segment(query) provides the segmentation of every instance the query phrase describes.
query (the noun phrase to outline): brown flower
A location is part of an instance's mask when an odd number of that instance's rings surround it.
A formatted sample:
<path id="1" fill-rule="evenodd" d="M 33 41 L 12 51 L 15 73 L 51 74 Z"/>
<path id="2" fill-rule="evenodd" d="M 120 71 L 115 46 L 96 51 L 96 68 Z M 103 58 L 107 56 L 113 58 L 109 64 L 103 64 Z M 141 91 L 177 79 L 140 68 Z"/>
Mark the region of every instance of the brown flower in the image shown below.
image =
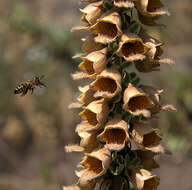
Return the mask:
<path id="1" fill-rule="evenodd" d="M 88 5 L 83 9 L 81 9 L 79 10 L 83 13 L 82 20 L 83 21 L 87 22 L 90 25 L 95 24 L 97 19 L 102 15 L 102 7 L 103 1 L 97 1 L 99 2 L 95 2 Z"/>
<path id="2" fill-rule="evenodd" d="M 140 159 L 144 168 L 144 169 L 149 170 L 155 169 L 160 167 L 159 166 L 155 160 L 154 158 L 156 154 L 154 152 L 146 150 L 136 150 L 137 155 Z"/>
<path id="3" fill-rule="evenodd" d="M 85 38 L 81 39 L 83 43 L 82 46 L 83 53 L 84 52 L 88 54 L 94 51 L 97 51 L 102 49 L 103 48 L 103 44 L 95 42 L 95 35 L 91 34 L 89 35 Z"/>
<path id="4" fill-rule="evenodd" d="M 150 99 L 148 94 L 146 93 L 141 89 L 135 87 L 130 83 L 124 92 L 124 103 L 123 108 L 127 111 L 134 115 L 138 115 L 142 114 L 145 117 L 150 117 L 150 113 L 147 109 L 151 108 L 153 106 L 153 102 Z"/>
<path id="5" fill-rule="evenodd" d="M 124 148 L 126 142 L 128 141 L 129 137 L 128 132 L 128 128 L 127 123 L 118 116 L 115 117 L 115 118 L 111 120 L 107 123 L 103 132 L 98 136 L 99 140 L 100 140 L 106 143 L 105 147 L 110 150 L 120 150 Z"/>
<path id="6" fill-rule="evenodd" d="M 100 99 L 102 100 L 97 100 L 92 102 L 87 106 L 84 109 L 80 114 L 81 118 L 88 123 L 88 124 L 99 128 L 100 126 L 104 124 L 107 119 L 108 114 L 109 112 L 107 103 L 103 100 L 105 99 Z"/>
<path id="7" fill-rule="evenodd" d="M 83 106 L 86 106 L 93 101 L 97 99 L 94 96 L 95 91 L 91 88 L 90 87 L 89 85 L 86 85 L 82 87 L 78 87 L 80 92 L 82 93 L 78 96 L 77 100 L 80 102 L 75 102 L 70 104 L 69 106 L 70 110 L 72 108 L 79 108 Z"/>
<path id="8" fill-rule="evenodd" d="M 96 97 L 100 97 L 101 96 L 105 98 L 111 98 L 115 96 L 116 95 L 121 91 L 121 76 L 119 72 L 114 68 L 108 68 L 110 69 L 105 69 L 99 76 L 98 74 L 96 80 L 91 84 L 92 88 L 97 91 L 94 96 Z"/>
<path id="9" fill-rule="evenodd" d="M 140 37 L 135 34 L 127 32 L 121 36 L 121 39 L 119 43 L 119 48 L 117 52 L 118 55 L 124 57 L 124 59 L 130 62 L 132 61 L 143 60 L 145 57 L 145 55 L 144 55 L 148 49 L 146 45 L 145 45 Z"/>
<path id="10" fill-rule="evenodd" d="M 156 25 L 156 22 L 155 22 L 160 16 L 165 15 L 169 15 L 169 12 L 165 9 L 163 9 L 164 5 L 163 4 L 160 0 L 140 0 L 136 1 L 136 7 L 138 10 L 138 15 L 140 20 L 143 24 L 150 25 Z"/>
<path id="11" fill-rule="evenodd" d="M 84 181 L 91 180 L 98 177 L 103 175 L 106 172 L 110 165 L 111 160 L 111 156 L 110 151 L 104 148 L 100 149 L 99 149 L 88 154 L 88 152 L 80 164 L 85 167 L 85 171 L 84 169 L 83 172 L 81 176 L 81 179 L 86 180 Z"/>
<path id="12" fill-rule="evenodd" d="M 70 186 L 65 186 L 64 185 L 63 190 L 93 190 L 95 188 L 96 182 L 92 180 L 92 181 L 85 180 L 81 178 L 80 178 L 77 183 L 76 185 Z"/>
<path id="13" fill-rule="evenodd" d="M 115 11 L 111 11 L 104 14 L 103 15 L 99 20 L 98 18 L 96 24 L 91 27 L 91 29 L 97 36 L 95 39 L 96 42 L 105 43 L 103 44 L 109 43 L 115 40 L 121 33 L 121 19 L 119 14 Z"/>
<path id="14" fill-rule="evenodd" d="M 107 59 L 106 56 L 107 52 L 107 48 L 104 48 L 104 49 L 97 51 L 91 53 L 86 56 L 87 57 L 82 57 L 83 62 L 79 65 L 80 69 L 84 71 L 88 76 L 90 78 L 95 78 L 97 74 L 101 73 L 106 67 L 107 63 Z"/>
<path id="15" fill-rule="evenodd" d="M 134 1 L 136 0 L 114 0 L 114 4 L 118 7 L 132 8 L 134 5 Z"/>
<path id="16" fill-rule="evenodd" d="M 137 170 L 132 170 L 131 175 L 131 181 L 133 185 L 136 190 L 149 190 L 154 189 L 152 190 L 157 190 L 157 188 L 159 184 L 159 180 L 157 176 L 155 175 L 153 175 L 148 171 L 144 169 L 141 169 Z"/>
<path id="17" fill-rule="evenodd" d="M 161 141 L 161 137 L 158 133 L 158 129 L 154 129 L 143 123 L 138 123 L 138 122 L 133 124 L 133 130 L 132 132 L 133 140 L 140 145 L 144 147 L 148 147 L 155 144 L 159 143 Z"/>
<path id="18" fill-rule="evenodd" d="M 97 135 L 99 135 L 94 131 L 88 131 L 90 132 L 85 131 L 81 130 L 83 131 L 78 131 L 78 135 L 82 138 L 81 139 L 80 145 L 71 145 L 65 146 L 66 153 L 67 152 L 82 152 L 89 153 L 96 149 L 97 147 L 98 149 L 99 143 L 97 139 Z"/>

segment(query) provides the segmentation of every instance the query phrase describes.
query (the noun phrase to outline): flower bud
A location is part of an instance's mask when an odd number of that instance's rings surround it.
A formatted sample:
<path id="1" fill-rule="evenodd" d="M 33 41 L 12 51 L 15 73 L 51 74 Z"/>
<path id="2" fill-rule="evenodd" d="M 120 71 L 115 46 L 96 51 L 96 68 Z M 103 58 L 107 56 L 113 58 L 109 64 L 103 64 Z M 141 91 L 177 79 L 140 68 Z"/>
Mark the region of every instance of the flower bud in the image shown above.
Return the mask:
<path id="1" fill-rule="evenodd" d="M 92 3 L 87 6 L 83 9 L 81 9 L 79 10 L 83 13 L 82 20 L 83 21 L 87 22 L 90 26 L 91 25 L 95 24 L 97 19 L 100 18 L 101 14 L 102 16 L 102 7 L 103 1 L 97 1 L 99 2 Z"/>
<path id="2" fill-rule="evenodd" d="M 94 96 L 97 97 L 111 98 L 118 94 L 121 90 L 121 76 L 119 72 L 114 68 L 107 68 L 109 69 L 105 69 L 103 72 L 98 75 L 97 76 L 96 80 L 91 84 L 92 88 L 97 91 Z"/>
<path id="3" fill-rule="evenodd" d="M 99 140 L 104 142 L 106 143 L 105 147 L 110 150 L 120 150 L 124 148 L 126 142 L 128 141 L 129 137 L 128 132 L 128 128 L 127 123 L 118 116 L 115 117 L 115 118 L 111 120 L 107 123 L 103 132 L 98 136 Z"/>
<path id="4" fill-rule="evenodd" d="M 115 11 L 111 11 L 104 14 L 103 15 L 99 20 L 98 18 L 96 24 L 91 27 L 91 29 L 97 36 L 95 39 L 96 42 L 105 43 L 103 44 L 109 43 L 115 40 L 121 33 L 121 19 L 119 13 Z"/>
<path id="5" fill-rule="evenodd" d="M 121 36 L 121 39 L 119 43 L 119 48 L 117 52 L 118 55 L 124 57 L 125 60 L 130 62 L 139 60 L 143 60 L 145 57 L 145 55 L 144 55 L 148 49 L 146 45 L 145 45 L 140 37 L 132 33 L 127 32 Z"/>
<path id="6" fill-rule="evenodd" d="M 107 52 L 107 48 L 105 48 L 99 51 L 96 51 L 89 54 L 85 57 L 82 58 L 83 62 L 79 65 L 80 69 L 85 72 L 88 76 L 90 78 L 95 78 L 96 74 L 98 74 L 102 72 L 106 67 L 107 63 L 107 58 L 106 56 Z"/>
<path id="7" fill-rule="evenodd" d="M 130 83 L 124 93 L 124 103 L 123 108 L 127 111 L 134 115 L 138 115 L 142 114 L 145 117 L 150 117 L 150 113 L 147 109 L 151 108 L 153 106 L 153 102 L 150 100 L 149 95 L 145 93 L 140 89 L 135 87 Z"/>

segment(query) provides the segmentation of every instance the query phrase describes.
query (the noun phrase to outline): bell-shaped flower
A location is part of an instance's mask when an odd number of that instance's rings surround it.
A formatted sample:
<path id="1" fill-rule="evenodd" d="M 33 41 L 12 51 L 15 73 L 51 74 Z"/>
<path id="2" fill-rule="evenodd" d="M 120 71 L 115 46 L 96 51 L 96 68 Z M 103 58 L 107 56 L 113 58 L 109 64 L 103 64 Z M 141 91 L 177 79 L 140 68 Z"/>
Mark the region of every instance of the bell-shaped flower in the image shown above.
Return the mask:
<path id="1" fill-rule="evenodd" d="M 164 8 L 164 4 L 160 1 L 162 0 L 137 0 L 136 3 L 136 7 L 138 11 L 138 15 L 140 20 L 143 24 L 150 25 L 156 25 L 156 20 L 159 19 L 160 16 L 165 15 L 169 15 L 169 12 Z"/>
<path id="2" fill-rule="evenodd" d="M 83 180 L 91 180 L 101 176 L 105 174 L 110 165 L 111 159 L 111 154 L 109 150 L 104 148 L 100 148 L 102 149 L 99 149 L 90 153 L 86 153 L 85 156 L 80 164 L 81 165 L 85 168 L 82 173 L 80 178 Z"/>
<path id="3" fill-rule="evenodd" d="M 107 48 L 104 48 L 104 49 L 97 51 L 93 52 L 89 54 L 85 57 L 82 57 L 83 62 L 80 63 L 79 68 L 87 74 L 87 77 L 91 78 L 95 78 L 97 74 L 101 73 L 106 67 L 107 63 L 107 58 L 106 56 L 107 52 Z"/>
<path id="4" fill-rule="evenodd" d="M 144 168 L 145 169 L 151 171 L 153 169 L 159 168 L 159 166 L 156 161 L 155 158 L 156 154 L 154 152 L 146 150 L 136 150 L 137 155 L 141 161 L 142 165 Z"/>
<path id="5" fill-rule="evenodd" d="M 65 186 L 64 185 L 63 190 L 94 190 L 96 183 L 94 180 L 89 181 L 84 179 L 82 179 L 80 178 L 77 183 L 78 184 L 76 184 L 72 186 Z"/>
<path id="6" fill-rule="evenodd" d="M 91 87 L 90 89 L 90 85 L 86 85 L 82 87 L 81 86 L 79 87 L 78 88 L 81 93 L 77 98 L 77 100 L 80 102 L 75 102 L 70 104 L 69 106 L 70 110 L 72 108 L 79 108 L 85 106 L 86 106 L 93 101 L 97 99 L 94 96 L 95 92 Z"/>
<path id="7" fill-rule="evenodd" d="M 134 169 L 136 170 L 132 170 L 131 175 L 131 183 L 132 183 L 134 188 L 137 190 L 157 190 L 157 188 L 159 184 L 159 178 L 155 175 L 153 175 L 148 171 L 144 169 Z"/>
<path id="8" fill-rule="evenodd" d="M 88 54 L 92 52 L 97 51 L 103 49 L 104 45 L 103 47 L 103 44 L 95 42 L 95 35 L 91 34 L 89 35 L 85 38 L 83 38 L 81 39 L 83 43 L 82 46 L 83 53 L 84 52 Z"/>
<path id="9" fill-rule="evenodd" d="M 118 70 L 114 68 L 110 68 L 106 69 L 98 75 L 97 76 L 96 80 L 91 84 L 92 87 L 96 92 L 94 96 L 97 97 L 111 98 L 118 94 L 121 90 L 121 76 Z"/>
<path id="10" fill-rule="evenodd" d="M 105 147 L 110 150 L 120 150 L 124 148 L 125 144 L 129 139 L 128 128 L 127 123 L 123 120 L 122 120 L 120 116 L 116 116 L 116 117 L 108 122 L 105 127 L 104 130 L 98 137 L 99 140 L 104 142 L 106 143 Z"/>
<path id="11" fill-rule="evenodd" d="M 140 60 L 143 60 L 145 57 L 145 53 L 147 52 L 148 48 L 143 42 L 141 38 L 135 34 L 129 32 L 125 32 L 121 37 L 121 39 L 119 43 L 119 49 L 117 50 L 117 54 L 120 56 L 124 57 L 125 60 L 129 62 Z"/>
<path id="12" fill-rule="evenodd" d="M 97 36 L 95 37 L 95 41 L 98 42 L 105 44 L 112 42 L 121 34 L 121 19 L 119 13 L 114 10 L 114 11 L 107 12 L 104 14 L 103 14 L 101 18 L 97 19 L 97 20 L 96 24 L 91 27 L 91 29 Z"/>
<path id="13" fill-rule="evenodd" d="M 150 100 L 149 95 L 142 90 L 142 89 L 134 87 L 130 82 L 129 84 L 125 91 L 124 92 L 124 99 L 123 97 L 124 103 L 123 108 L 127 111 L 134 115 L 140 115 L 140 114 L 144 116 L 145 117 L 150 117 L 150 112 L 151 111 L 147 110 L 153 106 L 153 102 Z"/>
<path id="14" fill-rule="evenodd" d="M 158 129 L 154 129 L 146 124 L 137 122 L 136 124 L 136 122 L 132 124 L 133 129 L 132 132 L 133 140 L 141 146 L 144 147 L 148 147 L 152 145 L 156 144 L 160 142 L 162 138 L 161 137 L 158 133 Z"/>
<path id="15" fill-rule="evenodd" d="M 83 9 L 81 9 L 79 10 L 83 13 L 82 20 L 83 21 L 84 21 L 90 25 L 91 25 L 95 24 L 98 18 L 100 18 L 100 16 L 101 16 L 103 12 L 102 9 L 103 1 L 97 1 L 99 2 L 95 2 L 88 5 Z"/>
<path id="16" fill-rule="evenodd" d="M 107 103 L 103 100 L 105 99 L 100 99 L 102 100 L 97 100 L 92 102 L 85 107 L 84 106 L 84 110 L 80 113 L 81 119 L 88 123 L 88 125 L 95 126 L 93 127 L 98 128 L 104 124 L 107 119 L 109 111 Z"/>

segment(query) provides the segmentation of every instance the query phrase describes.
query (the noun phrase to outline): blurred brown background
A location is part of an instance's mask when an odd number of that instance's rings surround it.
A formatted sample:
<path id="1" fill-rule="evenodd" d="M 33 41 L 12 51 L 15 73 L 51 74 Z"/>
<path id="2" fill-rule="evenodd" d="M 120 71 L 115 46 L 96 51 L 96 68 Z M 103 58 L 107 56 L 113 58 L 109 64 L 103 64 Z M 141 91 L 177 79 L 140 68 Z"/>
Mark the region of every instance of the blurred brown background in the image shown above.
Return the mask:
<path id="1" fill-rule="evenodd" d="M 79 25 L 80 15 L 78 8 L 81 5 L 78 0 L 35 0 L 31 1 L 21 0 L 2 0 L 0 4 L 0 113 L 0 190 L 20 190 L 24 189 L 31 190 L 52 190 L 61 189 L 63 185 L 68 185 L 75 182 L 74 172 L 77 162 L 81 160 L 81 155 L 76 153 L 68 154 L 64 153 L 64 145 L 68 144 L 77 143 L 79 140 L 74 131 L 76 125 L 79 121 L 78 110 L 68 110 L 67 105 L 77 97 L 77 86 L 80 82 L 72 81 L 70 74 L 76 70 L 78 65 L 78 60 L 72 60 L 71 57 L 80 50 L 80 33 L 70 33 L 70 28 L 75 25 Z M 166 146 L 173 154 L 170 156 L 162 156 L 160 159 L 161 168 L 155 171 L 161 178 L 160 190 L 167 190 L 171 188 L 178 190 L 192 190 L 191 174 L 192 170 L 192 144 L 191 140 L 192 134 L 192 79 L 191 75 L 192 49 L 192 8 L 190 0 L 181 0 L 165 1 L 168 6 L 171 13 L 170 17 L 163 18 L 160 22 L 166 23 L 167 28 L 149 27 L 149 32 L 160 39 L 165 42 L 164 50 L 164 57 L 171 57 L 176 61 L 176 65 L 163 65 L 160 72 L 155 72 L 148 74 L 140 74 L 144 81 L 166 90 L 162 101 L 173 104 L 178 108 L 178 113 L 161 113 L 158 121 L 153 122 L 160 128 L 163 135 L 163 142 Z M 40 89 L 36 90 L 33 96 L 29 95 L 25 97 L 13 96 L 14 87 L 20 82 L 40 74 L 45 74 L 44 82 L 48 85 L 48 89 Z"/>

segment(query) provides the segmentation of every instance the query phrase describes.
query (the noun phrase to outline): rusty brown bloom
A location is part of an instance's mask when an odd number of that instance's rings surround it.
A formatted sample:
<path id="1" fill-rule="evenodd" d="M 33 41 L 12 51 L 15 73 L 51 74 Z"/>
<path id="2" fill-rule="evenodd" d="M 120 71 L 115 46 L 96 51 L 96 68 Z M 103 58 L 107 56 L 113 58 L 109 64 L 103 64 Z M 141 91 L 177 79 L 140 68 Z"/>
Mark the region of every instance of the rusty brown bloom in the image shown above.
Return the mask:
<path id="1" fill-rule="evenodd" d="M 126 142 L 129 140 L 128 129 L 127 123 L 123 120 L 122 121 L 121 117 L 118 116 L 108 122 L 106 125 L 104 130 L 98 137 L 100 140 L 106 143 L 105 147 L 110 150 L 120 150 L 124 148 Z"/>

